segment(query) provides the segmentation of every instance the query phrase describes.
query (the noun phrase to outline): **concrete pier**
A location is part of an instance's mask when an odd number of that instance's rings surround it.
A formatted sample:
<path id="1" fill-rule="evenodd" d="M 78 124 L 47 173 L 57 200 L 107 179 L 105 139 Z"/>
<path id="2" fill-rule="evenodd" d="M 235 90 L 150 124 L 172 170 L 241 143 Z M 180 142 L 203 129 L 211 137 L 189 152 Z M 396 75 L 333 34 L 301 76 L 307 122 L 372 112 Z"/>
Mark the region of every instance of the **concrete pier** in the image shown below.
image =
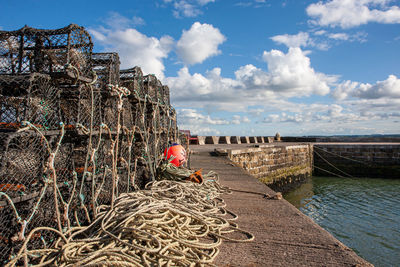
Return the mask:
<path id="1" fill-rule="evenodd" d="M 223 242 L 220 253 L 215 263 L 219 266 L 372 266 L 347 247 L 340 242 L 293 206 L 284 199 L 279 200 L 267 199 L 264 195 L 274 196 L 275 192 L 229 160 L 227 157 L 216 157 L 209 154 L 216 148 L 228 150 L 233 147 L 237 148 L 241 147 L 245 149 L 246 145 L 206 145 L 202 146 L 190 146 L 193 153 L 191 157 L 191 168 L 196 169 L 203 168 L 205 173 L 211 170 L 215 171 L 219 174 L 221 184 L 233 188 L 233 193 L 223 196 L 229 210 L 240 216 L 236 222 L 241 228 L 254 234 L 255 240 L 248 243 L 241 243 Z"/>

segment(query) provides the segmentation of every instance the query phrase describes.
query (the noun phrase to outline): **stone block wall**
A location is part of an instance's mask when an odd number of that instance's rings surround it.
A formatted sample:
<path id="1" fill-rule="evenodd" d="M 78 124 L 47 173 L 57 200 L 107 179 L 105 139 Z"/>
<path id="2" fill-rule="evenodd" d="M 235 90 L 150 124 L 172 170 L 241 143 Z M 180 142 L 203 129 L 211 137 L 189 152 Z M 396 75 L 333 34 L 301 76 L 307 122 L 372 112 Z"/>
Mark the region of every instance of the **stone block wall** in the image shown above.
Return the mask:
<path id="1" fill-rule="evenodd" d="M 252 175 L 260 180 L 276 191 L 284 192 L 296 186 L 312 174 L 312 145 L 294 145 L 292 146 L 276 146 L 253 148 L 234 150 L 230 150 L 228 154 L 229 159 L 234 162 L 250 173 Z"/>
<path id="2" fill-rule="evenodd" d="M 325 176 L 331 176 L 334 174 L 346 177 L 352 176 L 357 177 L 397 178 L 400 178 L 400 144 L 318 144 L 314 144 L 314 162 L 315 166 L 314 171 L 314 175 Z"/>

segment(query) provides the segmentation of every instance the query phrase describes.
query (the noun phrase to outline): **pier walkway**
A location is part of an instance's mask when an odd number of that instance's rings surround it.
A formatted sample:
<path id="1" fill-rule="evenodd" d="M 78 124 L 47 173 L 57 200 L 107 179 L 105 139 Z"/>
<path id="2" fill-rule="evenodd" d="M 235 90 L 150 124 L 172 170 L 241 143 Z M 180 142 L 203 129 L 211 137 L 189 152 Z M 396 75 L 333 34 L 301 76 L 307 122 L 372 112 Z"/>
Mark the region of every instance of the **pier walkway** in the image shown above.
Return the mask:
<path id="1" fill-rule="evenodd" d="M 373 266 L 358 256 L 350 249 L 344 245 L 285 200 L 276 200 L 264 198 L 263 193 L 272 196 L 276 193 L 234 164 L 227 157 L 217 157 L 210 154 L 216 148 L 229 149 L 231 145 L 205 145 L 203 146 L 190 146 L 192 153 L 190 163 L 192 169 L 203 168 L 203 173 L 213 170 L 219 174 L 222 185 L 239 190 L 223 197 L 227 205 L 227 209 L 232 211 L 239 216 L 237 222 L 241 229 L 248 231 L 255 235 L 255 240 L 249 243 L 239 243 L 223 242 L 220 248 L 220 253 L 215 263 L 219 266 Z"/>

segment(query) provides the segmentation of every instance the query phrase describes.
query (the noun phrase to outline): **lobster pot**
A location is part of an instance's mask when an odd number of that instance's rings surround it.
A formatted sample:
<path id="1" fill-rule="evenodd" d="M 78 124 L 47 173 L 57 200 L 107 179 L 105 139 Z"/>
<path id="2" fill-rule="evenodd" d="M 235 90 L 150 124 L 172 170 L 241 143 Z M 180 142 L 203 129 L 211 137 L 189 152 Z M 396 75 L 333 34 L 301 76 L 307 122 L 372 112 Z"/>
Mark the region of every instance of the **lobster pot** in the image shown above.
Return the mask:
<path id="1" fill-rule="evenodd" d="M 78 125 L 83 126 L 88 130 L 92 127 L 97 128 L 101 125 L 102 119 L 102 96 L 100 91 L 93 87 L 82 84 L 77 87 L 73 86 L 69 86 L 60 88 L 61 92 L 62 91 L 60 99 L 60 108 L 62 120 L 67 126 L 69 128 L 74 128 L 78 126 Z"/>
<path id="2" fill-rule="evenodd" d="M 155 75 L 150 74 L 145 76 L 144 77 L 144 83 L 143 81 L 144 89 L 144 94 L 151 100 L 156 102 L 158 98 L 158 89 L 160 85 L 160 83 L 158 79 L 157 79 Z"/>
<path id="3" fill-rule="evenodd" d="M 41 136 L 33 132 L 0 132 L 1 149 L 0 156 L 1 163 L 0 168 L 0 191 L 8 195 L 13 198 L 16 197 L 37 192 L 43 186 L 44 182 L 48 177 L 44 177 L 44 169 L 49 156 L 45 143 Z"/>
<path id="4" fill-rule="evenodd" d="M 114 156 L 111 152 L 113 148 L 113 145 L 111 141 L 107 132 L 103 132 L 102 136 L 97 136 L 95 141 L 96 147 L 96 152 L 94 161 L 95 169 L 90 170 L 92 173 L 94 178 L 96 195 L 95 200 L 98 204 L 107 204 L 111 203 L 112 179 L 113 157 Z M 89 166 L 93 166 L 92 162 Z M 115 136 L 112 137 L 115 138 Z"/>
<path id="5" fill-rule="evenodd" d="M 125 127 L 129 130 L 133 130 L 135 125 L 136 125 L 137 105 L 138 103 L 133 102 L 131 101 L 127 98 L 123 98 L 123 109 L 121 113 L 121 124 L 125 129 Z"/>
<path id="6" fill-rule="evenodd" d="M 103 95 L 102 98 L 102 108 L 101 106 L 102 112 L 102 122 L 109 127 L 112 131 L 116 131 L 118 122 L 118 109 L 119 97 L 115 95 Z M 122 116 L 122 109 L 121 111 L 121 118 Z"/>
<path id="7" fill-rule="evenodd" d="M 97 80 L 95 84 L 96 88 L 100 90 L 107 90 L 107 86 L 110 84 L 115 85 L 119 85 L 119 67 L 120 63 L 118 53 L 92 53 L 92 63 L 93 69 L 97 75 Z"/>
<path id="8" fill-rule="evenodd" d="M 0 132 L 0 164 L 0 191 L 7 194 L 11 197 L 16 197 L 29 194 L 36 192 L 42 188 L 46 180 L 50 179 L 48 171 L 49 154 L 46 139 L 53 152 L 61 135 L 55 134 L 44 137 L 33 131 L 25 131 L 23 132 Z M 62 142 L 57 151 L 54 161 L 54 168 L 56 172 L 57 182 L 63 183 L 74 180 L 72 175 L 73 167 L 72 159 L 74 151 L 74 144 L 67 142 Z"/>
<path id="9" fill-rule="evenodd" d="M 0 229 L 0 261 L 3 266 L 6 263 L 11 259 L 13 255 L 17 254 L 23 243 L 23 240 L 19 238 L 22 234 L 22 223 L 25 219 L 27 222 L 24 234 L 25 238 L 35 227 L 43 226 L 57 228 L 54 202 L 52 193 L 46 192 L 42 195 L 38 195 L 25 200 L 26 201 L 14 201 L 13 206 L 3 198 L 0 202 L 0 222 L 2 226 Z M 56 238 L 56 234 L 51 231 L 40 231 L 33 234 L 31 240 L 28 244 L 28 249 L 37 249 L 44 248 L 45 245 L 49 246 Z M 18 220 L 14 211 L 14 207 L 21 219 L 21 221 Z"/>
<path id="10" fill-rule="evenodd" d="M 22 121 L 28 121 L 34 124 L 38 127 L 48 130 L 55 129 L 59 129 L 61 118 L 59 103 L 60 103 L 59 90 L 51 82 L 50 75 L 35 73 L 24 75 L 0 75 L 0 128 L 19 128 Z"/>
<path id="11" fill-rule="evenodd" d="M 164 106 L 160 106 L 159 111 L 160 115 L 160 129 L 162 132 L 166 132 L 168 131 L 169 121 L 169 113 L 168 106 L 162 105 Z"/>
<path id="12" fill-rule="evenodd" d="M 80 76 L 87 77 L 91 77 L 91 66 L 90 62 L 93 45 L 89 33 L 82 27 L 72 24 L 64 28 L 52 30 L 45 30 L 32 28 L 26 26 L 19 30 L 13 31 L 0 31 L 0 74 L 22 74 L 38 72 L 41 73 L 54 74 L 58 77 L 69 78 L 70 82 Z M 60 76 L 59 74 L 65 74 Z"/>
<path id="13" fill-rule="evenodd" d="M 153 132 L 155 128 L 154 127 L 156 124 L 156 106 L 152 104 L 148 103 L 146 106 L 145 113 L 145 128 L 144 130 L 148 132 L 150 131 Z"/>
<path id="14" fill-rule="evenodd" d="M 171 105 L 170 104 L 170 91 L 168 86 L 167 85 L 163 85 L 162 88 L 162 103 L 167 106 Z"/>
<path id="15" fill-rule="evenodd" d="M 130 96 L 133 98 L 144 98 L 145 94 L 143 86 L 143 75 L 142 71 L 140 67 L 136 66 L 136 67 L 128 69 L 122 70 L 120 70 L 120 85 L 127 88 L 130 92 Z"/>
<path id="16" fill-rule="evenodd" d="M 44 136 L 32 131 L 24 131 L 22 132 L 0 132 L 1 151 L 0 158 L 1 165 L 0 170 L 0 191 L 8 196 L 12 204 L 3 197 L 0 202 L 0 222 L 3 226 L 0 230 L 0 260 L 3 264 L 11 255 L 16 253 L 22 244 L 21 240 L 15 240 L 21 232 L 21 223 L 26 219 L 25 237 L 33 229 L 40 226 L 57 227 L 56 220 L 53 184 L 53 179 L 56 178 L 56 183 L 61 196 L 67 203 L 70 198 L 73 186 L 73 167 L 72 160 L 73 144 L 66 142 L 60 145 L 54 159 L 55 177 L 50 175 L 49 164 L 49 153 L 45 140 L 47 140 L 51 150 L 54 151 L 59 139 L 59 134 Z M 56 238 L 53 232 L 37 232 L 29 243 L 29 248 L 34 249 L 42 248 L 46 244 L 50 244 Z M 17 220 L 15 210 L 22 220 Z M 60 213 L 66 212 L 60 205 Z M 66 221 L 62 223 L 66 226 Z"/>
<path id="17" fill-rule="evenodd" d="M 140 134 L 135 134 L 135 141 L 132 149 L 133 153 L 132 164 L 134 169 L 133 176 L 131 176 L 131 184 L 133 184 L 140 189 L 144 188 L 145 184 L 151 181 L 151 174 L 148 163 L 149 163 L 147 154 L 145 148 L 145 140 L 142 140 Z"/>

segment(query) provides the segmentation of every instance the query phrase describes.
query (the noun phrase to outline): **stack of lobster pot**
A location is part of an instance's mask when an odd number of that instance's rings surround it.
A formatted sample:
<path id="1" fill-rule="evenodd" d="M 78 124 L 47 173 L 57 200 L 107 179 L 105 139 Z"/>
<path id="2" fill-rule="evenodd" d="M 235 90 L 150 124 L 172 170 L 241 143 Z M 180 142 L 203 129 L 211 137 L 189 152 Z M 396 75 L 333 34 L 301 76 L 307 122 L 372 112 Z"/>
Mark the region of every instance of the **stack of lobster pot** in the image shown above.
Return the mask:
<path id="1" fill-rule="evenodd" d="M 163 152 L 167 148 L 169 143 L 173 142 L 176 130 L 170 127 L 175 124 L 166 122 L 173 119 L 169 114 L 173 114 L 171 105 L 165 103 L 165 99 L 169 99 L 169 91 L 163 90 L 165 87 L 155 76 L 151 74 L 144 76 L 142 70 L 137 66 L 133 68 L 120 71 L 120 84 L 127 89 L 130 93 L 128 97 L 131 107 L 135 110 L 134 112 L 135 126 L 128 131 L 131 135 L 127 142 L 129 145 L 124 145 L 125 150 L 120 157 L 124 158 L 129 166 L 134 167 L 131 173 L 135 173 L 137 177 L 143 177 L 135 182 L 142 187 L 147 180 L 146 177 L 150 178 L 155 174 L 156 168 L 162 159 Z M 168 94 L 166 97 L 165 92 Z M 127 160 L 128 156 L 130 160 Z"/>
<path id="2" fill-rule="evenodd" d="M 0 265 L 7 263 L 17 252 L 30 232 L 37 227 L 52 227 L 65 234 L 71 226 L 86 225 L 95 219 L 100 205 L 112 203 L 119 194 L 132 191 L 155 179 L 157 166 L 163 158 L 163 152 L 168 145 L 177 139 L 176 112 L 170 105 L 168 87 L 163 85 L 153 74 L 145 76 L 139 67 L 120 71 L 120 60 L 117 53 L 92 53 L 93 45 L 89 34 L 84 28 L 76 25 L 70 25 L 64 28 L 53 30 L 43 30 L 26 27 L 16 31 L 0 31 L 0 225 Z M 50 247 L 56 237 L 55 231 L 37 231 L 28 244 L 32 248 Z"/>
<path id="3" fill-rule="evenodd" d="M 65 233 L 72 226 L 87 224 L 95 219 L 100 205 L 112 203 L 119 194 L 132 191 L 155 179 L 157 166 L 162 161 L 165 148 L 177 139 L 176 112 L 170 105 L 168 87 L 163 85 L 153 74 L 145 76 L 139 67 L 120 71 L 120 61 L 117 53 L 92 53 L 93 46 L 90 35 L 84 28 L 76 25 L 70 25 L 64 28 L 53 30 L 43 30 L 26 27 L 16 31 L 0 31 L 0 222 L 3 226 L 0 230 L 0 265 L 7 263 L 17 252 L 30 232 L 37 227 L 46 226 Z M 33 248 L 49 247 L 56 238 L 55 231 L 37 231 L 27 245 Z"/>
<path id="4" fill-rule="evenodd" d="M 5 263 L 22 244 L 26 234 L 36 227 L 45 226 L 63 229 L 69 221 L 75 220 L 73 214 L 75 210 L 77 219 L 82 212 L 78 211 L 79 203 L 72 200 L 74 188 L 78 182 L 75 162 L 84 162 L 85 154 L 80 158 L 75 152 L 75 142 L 72 136 L 62 131 L 62 129 L 75 129 L 79 124 L 84 128 L 90 127 L 90 123 L 100 122 L 100 116 L 90 110 L 92 106 L 96 106 L 95 94 L 85 85 L 93 81 L 91 61 L 92 45 L 90 36 L 83 28 L 76 25 L 70 25 L 64 28 L 55 30 L 42 30 L 26 27 L 16 31 L 0 31 L 0 194 L 0 221 L 3 226 L 0 230 L 0 263 Z M 54 238 L 54 234 L 38 232 L 32 239 L 29 246 L 41 246 Z M 70 203 L 68 213 L 65 203 Z"/>

